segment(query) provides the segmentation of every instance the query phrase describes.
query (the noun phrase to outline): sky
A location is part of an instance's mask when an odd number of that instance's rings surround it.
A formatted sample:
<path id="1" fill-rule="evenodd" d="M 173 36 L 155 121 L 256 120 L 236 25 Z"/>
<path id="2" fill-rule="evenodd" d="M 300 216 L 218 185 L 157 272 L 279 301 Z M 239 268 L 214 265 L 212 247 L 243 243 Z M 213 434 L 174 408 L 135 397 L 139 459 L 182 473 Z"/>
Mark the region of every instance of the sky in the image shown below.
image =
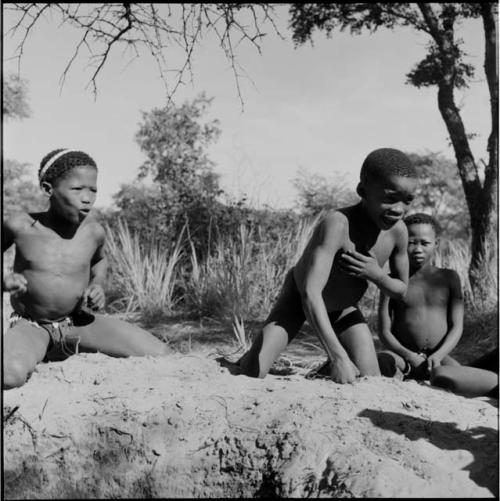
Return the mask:
<path id="1" fill-rule="evenodd" d="M 288 26 L 288 6 L 276 6 L 277 25 L 285 40 L 274 34 L 270 25 L 265 30 L 268 34 L 261 43 L 261 54 L 250 44 L 241 44 L 236 51 L 239 63 L 250 77 L 241 81 L 242 107 L 230 66 L 214 37 L 207 36 L 195 50 L 193 60 L 194 80 L 178 89 L 174 97 L 177 104 L 203 93 L 214 98 L 206 119 L 218 118 L 222 133 L 217 143 L 210 147 L 209 153 L 224 189 L 236 198 L 246 195 L 251 205 L 290 208 L 296 204 L 297 192 L 292 183 L 299 170 L 327 177 L 344 176 L 353 189 L 356 185 L 360 167 L 367 154 L 375 148 L 392 147 L 409 152 L 439 152 L 450 159 L 454 158 L 445 126 L 437 106 L 437 87 L 418 89 L 405 83 L 406 75 L 425 54 L 427 37 L 406 27 L 353 36 L 346 32 L 336 32 L 329 38 L 318 32 L 310 42 L 295 49 Z M 165 90 L 152 57 L 145 53 L 131 63 L 119 50 L 113 51 L 97 81 L 98 91 L 96 100 L 90 88 L 85 88 L 91 74 L 86 55 L 77 60 L 61 91 L 59 80 L 78 40 L 76 31 L 47 17 L 32 32 L 21 59 L 20 76 L 27 81 L 31 117 L 20 121 L 10 121 L 3 127 L 3 156 L 31 164 L 34 181 L 40 161 L 51 150 L 62 147 L 83 149 L 97 161 L 99 172 L 97 206 L 108 207 L 121 184 L 133 182 L 145 157 L 134 139 L 143 112 L 166 105 Z M 479 135 L 470 143 L 476 159 L 486 159 L 486 144 L 489 131 L 489 98 L 483 72 L 484 37 L 481 20 L 469 20 L 459 30 L 471 62 L 477 67 L 476 76 L 470 87 L 456 94 L 467 132 Z M 18 72 L 18 61 L 13 58 L 19 39 L 4 35 L 14 20 L 3 4 L 3 74 Z M 184 56 L 181 50 L 172 46 L 167 54 L 176 62 Z"/>

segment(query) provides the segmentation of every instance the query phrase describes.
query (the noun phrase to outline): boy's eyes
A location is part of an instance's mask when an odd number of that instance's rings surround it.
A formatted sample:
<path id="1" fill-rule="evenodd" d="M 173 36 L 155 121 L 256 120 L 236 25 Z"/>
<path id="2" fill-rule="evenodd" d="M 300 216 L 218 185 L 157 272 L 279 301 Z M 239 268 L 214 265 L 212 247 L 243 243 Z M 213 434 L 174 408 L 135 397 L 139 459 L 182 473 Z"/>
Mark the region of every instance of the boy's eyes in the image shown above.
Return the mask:
<path id="1" fill-rule="evenodd" d="M 401 200 L 402 201 L 408 205 L 414 200 L 414 196 L 409 196 L 404 198 L 400 196 L 396 195 L 386 195 L 383 200 L 386 203 L 395 203 L 400 201 Z"/>
<path id="2" fill-rule="evenodd" d="M 80 191 L 85 188 L 81 187 L 77 186 L 78 187 L 71 187 L 71 190 Z M 96 194 L 97 190 L 96 188 L 90 188 L 90 192 L 91 190 L 94 194 L 95 192 Z"/>

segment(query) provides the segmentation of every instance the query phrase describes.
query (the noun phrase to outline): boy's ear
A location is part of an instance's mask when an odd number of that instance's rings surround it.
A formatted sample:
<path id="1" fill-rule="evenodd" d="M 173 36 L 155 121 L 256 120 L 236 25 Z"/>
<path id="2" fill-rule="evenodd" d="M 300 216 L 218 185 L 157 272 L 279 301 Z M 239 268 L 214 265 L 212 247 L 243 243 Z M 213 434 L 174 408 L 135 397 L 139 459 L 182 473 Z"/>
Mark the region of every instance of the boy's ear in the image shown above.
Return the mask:
<path id="1" fill-rule="evenodd" d="M 41 186 L 42 191 L 44 194 L 45 195 L 50 197 L 52 195 L 53 189 L 51 184 L 45 181 L 43 181 L 40 186 Z"/>
<path id="2" fill-rule="evenodd" d="M 362 198 L 364 198 L 366 194 L 365 190 L 361 182 L 357 184 L 356 190 L 357 194 Z"/>

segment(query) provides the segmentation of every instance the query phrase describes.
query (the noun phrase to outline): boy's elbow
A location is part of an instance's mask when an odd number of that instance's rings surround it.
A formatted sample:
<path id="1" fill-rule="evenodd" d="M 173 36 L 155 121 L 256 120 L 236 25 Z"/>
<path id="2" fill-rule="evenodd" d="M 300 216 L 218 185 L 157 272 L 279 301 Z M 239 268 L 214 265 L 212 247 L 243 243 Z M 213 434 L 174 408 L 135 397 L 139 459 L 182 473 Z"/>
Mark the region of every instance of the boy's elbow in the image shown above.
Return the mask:
<path id="1" fill-rule="evenodd" d="M 402 282 L 401 281 L 401 285 L 394 292 L 393 299 L 401 301 L 404 300 L 405 297 L 407 293 L 408 287 L 406 283 Z"/>
<path id="2" fill-rule="evenodd" d="M 318 302 L 321 297 L 322 297 L 321 293 L 319 293 L 314 289 L 306 287 L 301 294 L 301 298 L 304 305 L 308 307 Z"/>

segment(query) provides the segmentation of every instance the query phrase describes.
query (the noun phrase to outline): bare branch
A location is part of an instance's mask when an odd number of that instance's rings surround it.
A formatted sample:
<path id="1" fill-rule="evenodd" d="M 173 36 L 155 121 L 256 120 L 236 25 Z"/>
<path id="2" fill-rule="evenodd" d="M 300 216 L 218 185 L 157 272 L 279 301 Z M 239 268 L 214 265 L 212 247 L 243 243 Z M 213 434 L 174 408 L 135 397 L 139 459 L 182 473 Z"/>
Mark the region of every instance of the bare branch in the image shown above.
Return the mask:
<path id="1" fill-rule="evenodd" d="M 91 87 L 96 97 L 97 91 L 97 78 L 110 57 L 112 49 L 119 44 L 134 51 L 133 60 L 145 49 L 154 59 L 170 100 L 179 86 L 183 84 L 187 74 L 194 78 L 192 65 L 195 49 L 207 33 L 213 33 L 231 66 L 240 100 L 243 104 L 239 79 L 246 75 L 237 61 L 236 51 L 243 42 L 249 43 L 261 53 L 260 43 L 266 34 L 261 28 L 268 23 L 274 32 L 283 39 L 274 21 L 274 6 L 267 4 L 156 4 L 151 3 L 51 4 L 13 4 L 8 9 L 11 14 L 19 14 L 7 33 L 12 36 L 19 34 L 21 39 L 16 51 L 16 56 L 20 64 L 26 42 L 45 10 L 58 14 L 61 26 L 68 25 L 81 34 L 69 60 L 66 64 L 59 81 L 61 91 L 68 74 L 78 58 L 82 56 L 82 48 L 88 49 L 88 67 L 94 67 L 86 87 Z M 170 67 L 166 56 L 168 49 L 174 46 L 182 47 L 186 57 L 177 69 Z M 168 82 L 172 71 L 175 75 L 171 92 Z"/>

